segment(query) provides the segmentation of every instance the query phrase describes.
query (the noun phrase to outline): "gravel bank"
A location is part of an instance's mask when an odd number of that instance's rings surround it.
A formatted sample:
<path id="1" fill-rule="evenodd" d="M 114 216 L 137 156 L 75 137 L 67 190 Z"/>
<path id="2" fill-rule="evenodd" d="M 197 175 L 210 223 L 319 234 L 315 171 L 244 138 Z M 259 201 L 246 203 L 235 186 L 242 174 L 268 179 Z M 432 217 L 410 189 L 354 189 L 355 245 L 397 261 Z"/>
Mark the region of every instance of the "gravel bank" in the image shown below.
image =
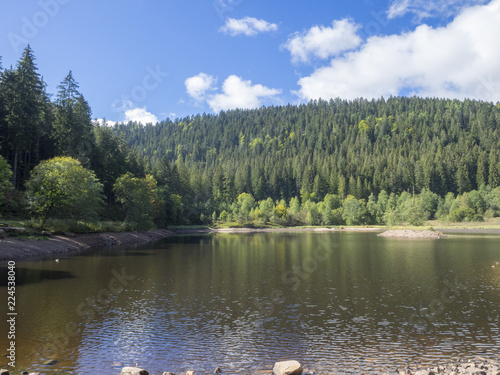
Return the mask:
<path id="1" fill-rule="evenodd" d="M 0 240 L 0 262 L 12 260 L 22 260 L 47 256 L 58 254 L 69 254 L 92 248 L 113 246 L 118 245 L 128 245 L 143 244 L 168 237 L 174 234 L 174 232 L 162 229 L 163 230 L 156 230 L 140 232 L 97 233 L 87 234 L 78 234 L 58 235 L 53 236 L 44 240 L 39 240 L 35 241 L 29 240 L 24 241 L 11 238 Z"/>
<path id="2" fill-rule="evenodd" d="M 467 361 L 445 365 L 441 365 L 426 369 L 414 370 L 407 369 L 399 371 L 399 375 L 435 375 L 439 374 L 450 375 L 466 374 L 473 375 L 500 375 L 500 365 L 496 360 L 479 357 L 474 360 Z"/>
<path id="3" fill-rule="evenodd" d="M 383 237 L 404 238 L 413 239 L 438 239 L 447 238 L 448 236 L 440 232 L 430 231 L 403 230 L 389 230 L 378 235 L 378 236 Z"/>

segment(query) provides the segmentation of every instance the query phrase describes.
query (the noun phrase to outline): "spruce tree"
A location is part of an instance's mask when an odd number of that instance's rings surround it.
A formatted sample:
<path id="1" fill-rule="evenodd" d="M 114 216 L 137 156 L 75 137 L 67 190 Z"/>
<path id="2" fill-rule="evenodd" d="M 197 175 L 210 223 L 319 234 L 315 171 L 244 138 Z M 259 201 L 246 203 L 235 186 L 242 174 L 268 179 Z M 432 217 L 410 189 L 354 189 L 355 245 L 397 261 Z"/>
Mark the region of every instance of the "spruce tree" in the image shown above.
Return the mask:
<path id="1" fill-rule="evenodd" d="M 47 101 L 48 97 L 45 91 L 45 86 L 38 72 L 33 52 L 28 44 L 14 71 L 4 73 L 2 81 L 6 88 L 8 107 L 6 115 L 6 120 L 9 143 L 9 160 L 13 167 L 13 184 L 15 188 L 19 188 L 29 176 L 29 172 L 39 160 L 39 142 L 44 133 L 45 112 L 48 107 Z"/>
<path id="2" fill-rule="evenodd" d="M 79 86 L 75 80 L 71 70 L 58 87 L 59 90 L 56 101 L 55 119 L 53 127 L 53 138 L 56 144 L 58 154 L 72 157 L 78 160 L 85 166 L 89 165 L 91 152 L 93 143 L 92 134 L 92 130 L 91 111 L 90 107 L 78 90 Z"/>

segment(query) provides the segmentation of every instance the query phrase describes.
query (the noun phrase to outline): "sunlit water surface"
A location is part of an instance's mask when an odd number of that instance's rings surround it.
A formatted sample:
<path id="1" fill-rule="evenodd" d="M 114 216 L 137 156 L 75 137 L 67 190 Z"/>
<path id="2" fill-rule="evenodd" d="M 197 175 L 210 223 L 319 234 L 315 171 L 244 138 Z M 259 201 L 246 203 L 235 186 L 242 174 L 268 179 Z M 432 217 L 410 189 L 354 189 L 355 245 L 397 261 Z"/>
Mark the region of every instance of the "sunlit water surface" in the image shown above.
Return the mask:
<path id="1" fill-rule="evenodd" d="M 255 373 L 270 369 L 276 360 L 298 359 L 305 368 L 318 373 L 350 374 L 391 372 L 406 366 L 416 367 L 480 355 L 498 357 L 500 350 L 500 266 L 493 267 L 500 259 L 500 236 L 457 235 L 445 240 L 403 240 L 377 237 L 375 233 L 317 232 L 178 236 L 152 245 L 132 248 L 111 248 L 69 257 L 17 264 L 16 371 L 28 370 L 49 374 L 119 374 L 122 366 L 137 364 L 153 374 L 194 370 L 198 373 L 211 372 L 218 366 L 226 373 Z M 6 318 L 0 321 L 0 346 L 5 354 L 8 347 Z M 3 267 L 1 274 L 0 298 L 7 302 L 6 271 Z M 58 361 L 52 365 L 42 365 L 51 358 Z M 0 363 L 5 368 L 9 360 L 3 356 Z M 6 317 L 6 302 L 2 308 Z"/>

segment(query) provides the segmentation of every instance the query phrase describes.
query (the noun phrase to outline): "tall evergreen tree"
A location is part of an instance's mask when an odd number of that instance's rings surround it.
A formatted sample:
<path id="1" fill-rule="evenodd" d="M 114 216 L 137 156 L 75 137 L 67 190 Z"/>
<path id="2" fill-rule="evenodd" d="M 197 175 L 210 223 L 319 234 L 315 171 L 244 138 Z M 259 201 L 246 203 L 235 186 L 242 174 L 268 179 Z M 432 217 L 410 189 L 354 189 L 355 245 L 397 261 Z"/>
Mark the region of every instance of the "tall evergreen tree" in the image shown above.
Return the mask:
<path id="1" fill-rule="evenodd" d="M 20 187 L 28 177 L 31 169 L 39 160 L 39 142 L 44 133 L 46 116 L 48 96 L 45 92 L 45 86 L 38 72 L 33 51 L 28 45 L 14 71 L 7 71 L 2 74 L 2 84 L 5 88 L 4 93 L 7 97 L 6 125 L 9 153 L 8 157 L 13 167 L 13 184 L 15 188 Z"/>
<path id="2" fill-rule="evenodd" d="M 58 93 L 56 103 L 55 117 L 53 135 L 57 148 L 58 154 L 63 155 L 70 156 L 77 159 L 85 166 L 89 165 L 93 142 L 92 135 L 92 128 L 91 111 L 90 107 L 82 95 L 78 90 L 79 86 L 75 80 L 71 70 L 58 87 Z"/>

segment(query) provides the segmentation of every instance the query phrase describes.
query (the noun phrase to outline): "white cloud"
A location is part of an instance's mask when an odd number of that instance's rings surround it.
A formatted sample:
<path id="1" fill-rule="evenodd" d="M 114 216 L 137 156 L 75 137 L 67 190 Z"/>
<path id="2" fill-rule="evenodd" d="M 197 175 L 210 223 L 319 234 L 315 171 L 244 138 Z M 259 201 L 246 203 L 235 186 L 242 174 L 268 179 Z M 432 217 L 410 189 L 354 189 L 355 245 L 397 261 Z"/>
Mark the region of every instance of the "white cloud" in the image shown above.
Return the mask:
<path id="1" fill-rule="evenodd" d="M 211 97 L 207 101 L 211 108 L 216 112 L 223 110 L 241 108 L 256 108 L 262 105 L 263 98 L 270 98 L 281 93 L 281 90 L 268 88 L 260 84 L 253 85 L 250 80 L 245 81 L 234 75 L 230 75 L 225 81 L 222 88 L 223 93 L 216 94 Z"/>
<path id="2" fill-rule="evenodd" d="M 357 47 L 362 43 L 362 39 L 357 33 L 359 26 L 347 19 L 333 21 L 332 27 L 316 26 L 301 34 L 297 33 L 289 37 L 284 47 L 290 51 L 293 62 L 307 62 L 313 57 L 326 59 Z"/>
<path id="3" fill-rule="evenodd" d="M 275 96 L 279 94 L 283 91 L 276 89 L 268 88 L 260 84 L 252 85 L 251 80 L 246 81 L 239 77 L 234 75 L 229 76 L 224 82 L 222 86 L 222 92 L 215 93 L 217 79 L 209 74 L 201 73 L 196 76 L 190 77 L 185 80 L 186 92 L 197 101 L 206 101 L 214 112 L 218 112 L 222 110 L 241 108 L 257 108 L 267 99 L 276 100 Z"/>
<path id="4" fill-rule="evenodd" d="M 500 97 L 500 73 L 498 69 L 500 65 L 500 21 L 500 0 L 493 0 L 490 4 L 472 7 L 465 10 L 446 26 L 438 28 L 421 25 L 411 32 L 395 35 L 371 37 L 357 50 L 331 60 L 329 65 L 318 69 L 309 76 L 300 79 L 298 83 L 301 88 L 297 93 L 302 99 L 333 98 L 353 99 L 358 97 L 377 98 L 381 96 L 397 95 L 403 92 L 423 96 L 461 98 L 467 97 L 492 101 L 498 101 Z"/>
<path id="5" fill-rule="evenodd" d="M 451 16 L 456 14 L 464 8 L 480 4 L 485 4 L 489 0 L 442 0 L 438 1 L 434 0 L 393 0 L 392 4 L 391 4 L 387 13 L 388 18 L 391 19 L 403 16 L 408 13 L 413 13 L 419 21 L 426 18 L 442 16 Z"/>
<path id="6" fill-rule="evenodd" d="M 153 114 L 147 111 L 145 107 L 143 108 L 135 107 L 137 108 L 130 109 L 126 111 L 125 112 L 125 122 L 132 121 L 132 122 L 136 122 L 144 124 L 150 123 L 155 124 L 159 121 L 157 117 Z"/>
<path id="7" fill-rule="evenodd" d="M 251 17 L 245 17 L 241 19 L 227 18 L 225 25 L 218 30 L 232 36 L 240 35 L 253 36 L 257 35 L 258 33 L 276 31 L 278 30 L 278 25 L 274 23 L 269 23 L 264 20 Z"/>
<path id="8" fill-rule="evenodd" d="M 199 73 L 197 76 L 190 77 L 185 80 L 185 86 L 188 94 L 192 97 L 197 101 L 203 100 L 207 92 L 215 89 L 215 86 L 217 82 L 217 78 L 207 74 L 203 73 Z"/>

